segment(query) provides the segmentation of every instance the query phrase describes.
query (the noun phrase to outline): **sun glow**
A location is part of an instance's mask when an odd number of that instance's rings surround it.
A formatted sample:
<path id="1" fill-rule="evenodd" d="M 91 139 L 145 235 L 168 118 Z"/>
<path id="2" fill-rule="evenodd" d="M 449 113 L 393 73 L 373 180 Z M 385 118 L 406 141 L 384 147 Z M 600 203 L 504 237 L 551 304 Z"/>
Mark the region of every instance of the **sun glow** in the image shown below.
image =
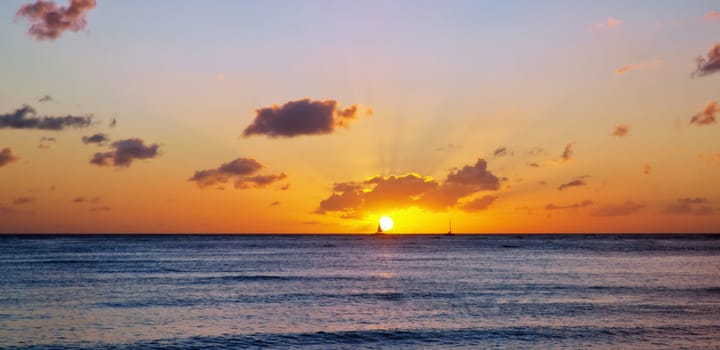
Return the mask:
<path id="1" fill-rule="evenodd" d="M 388 231 L 392 229 L 394 225 L 394 224 L 393 220 L 390 217 L 386 216 L 382 216 L 379 221 L 381 229 L 384 231 Z"/>

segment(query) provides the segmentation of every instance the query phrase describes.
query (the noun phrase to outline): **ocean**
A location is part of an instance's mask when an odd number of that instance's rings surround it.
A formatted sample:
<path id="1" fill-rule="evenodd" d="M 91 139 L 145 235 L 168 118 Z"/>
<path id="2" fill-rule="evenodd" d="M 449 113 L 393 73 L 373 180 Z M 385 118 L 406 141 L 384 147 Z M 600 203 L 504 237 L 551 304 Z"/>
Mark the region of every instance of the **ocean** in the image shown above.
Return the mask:
<path id="1" fill-rule="evenodd" d="M 66 349 L 89 348 L 126 349 L 214 349 L 255 348 L 345 349 L 509 348 L 686 349 L 720 348 L 720 235 L 457 235 L 453 236 L 287 235 L 63 235 L 34 236 L 0 236 L 0 349 Z"/>

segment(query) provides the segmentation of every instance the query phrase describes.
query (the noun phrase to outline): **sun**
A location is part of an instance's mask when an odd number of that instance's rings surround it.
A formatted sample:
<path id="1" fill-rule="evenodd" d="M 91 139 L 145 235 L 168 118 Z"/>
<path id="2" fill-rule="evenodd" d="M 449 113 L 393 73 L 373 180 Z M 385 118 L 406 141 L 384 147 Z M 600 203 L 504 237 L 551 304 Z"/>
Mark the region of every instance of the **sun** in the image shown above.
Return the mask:
<path id="1" fill-rule="evenodd" d="M 379 221 L 381 229 L 384 231 L 388 231 L 392 229 L 394 225 L 393 221 L 390 217 L 386 216 L 382 216 Z"/>

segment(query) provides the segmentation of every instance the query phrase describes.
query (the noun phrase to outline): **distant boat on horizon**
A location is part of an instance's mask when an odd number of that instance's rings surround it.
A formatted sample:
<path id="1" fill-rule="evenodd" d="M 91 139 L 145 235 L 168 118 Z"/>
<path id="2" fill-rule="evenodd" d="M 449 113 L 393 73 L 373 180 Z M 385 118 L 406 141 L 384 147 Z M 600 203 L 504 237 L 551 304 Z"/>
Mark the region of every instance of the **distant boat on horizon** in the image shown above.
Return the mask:
<path id="1" fill-rule="evenodd" d="M 449 223 L 448 232 L 444 235 L 448 236 L 450 236 L 455 235 L 452 232 L 451 219 L 449 219 L 448 222 Z"/>
<path id="2" fill-rule="evenodd" d="M 384 235 L 384 233 L 380 224 L 381 223 L 378 223 L 377 230 L 376 229 L 375 235 Z"/>

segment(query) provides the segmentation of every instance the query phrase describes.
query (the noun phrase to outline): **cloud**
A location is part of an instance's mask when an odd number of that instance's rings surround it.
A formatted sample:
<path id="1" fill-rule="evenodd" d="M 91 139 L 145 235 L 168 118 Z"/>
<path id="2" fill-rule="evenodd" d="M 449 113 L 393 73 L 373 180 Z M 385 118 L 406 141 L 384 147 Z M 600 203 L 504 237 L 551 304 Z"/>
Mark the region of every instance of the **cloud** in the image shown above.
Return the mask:
<path id="1" fill-rule="evenodd" d="M 528 155 L 533 156 L 539 155 L 543 153 L 544 151 L 543 147 L 535 146 L 527 152 Z"/>
<path id="2" fill-rule="evenodd" d="M 596 30 L 602 31 L 603 30 L 616 29 L 620 28 L 623 24 L 622 20 L 610 17 L 605 21 L 597 24 L 592 27 Z"/>
<path id="3" fill-rule="evenodd" d="M 720 111 L 720 107 L 717 102 L 711 101 L 704 107 L 703 111 L 692 116 L 689 123 L 699 126 L 712 124 L 716 122 L 716 118 L 715 115 Z"/>
<path id="4" fill-rule="evenodd" d="M 615 75 L 622 75 L 631 71 L 642 70 L 649 70 L 661 68 L 664 62 L 661 60 L 654 60 L 650 61 L 628 64 L 619 67 L 614 71 Z"/>
<path id="5" fill-rule="evenodd" d="M 508 151 L 506 147 L 498 147 L 493 153 L 494 157 L 496 158 L 506 156 L 508 153 Z"/>
<path id="6" fill-rule="evenodd" d="M 290 184 L 283 184 L 280 188 L 281 191 L 286 191 L 290 189 Z"/>
<path id="7" fill-rule="evenodd" d="M 616 126 L 611 135 L 615 136 L 620 137 L 626 136 L 629 132 L 629 126 L 628 126 L 624 124 L 621 124 Z"/>
<path id="8" fill-rule="evenodd" d="M 469 212 L 483 211 L 488 210 L 489 206 L 495 202 L 499 197 L 490 195 L 486 195 L 484 196 L 465 203 L 458 207 L 464 211 Z"/>
<path id="9" fill-rule="evenodd" d="M 56 140 L 56 138 L 54 137 L 41 137 L 40 142 L 55 142 Z"/>
<path id="10" fill-rule="evenodd" d="M 642 168 L 643 174 L 648 175 L 651 173 L 652 169 L 651 165 L 647 164 L 644 164 Z"/>
<path id="11" fill-rule="evenodd" d="M 348 127 L 351 122 L 359 117 L 359 108 L 356 104 L 342 110 L 338 106 L 338 102 L 333 100 L 319 101 L 313 101 L 307 98 L 288 102 L 281 106 L 274 105 L 270 107 L 263 108 L 256 110 L 256 116 L 252 123 L 244 130 L 243 134 L 246 138 L 255 135 L 263 135 L 273 138 L 283 137 L 288 138 L 304 135 L 330 134 L 340 127 Z"/>
<path id="12" fill-rule="evenodd" d="M 689 215 L 702 216 L 715 214 L 713 208 L 708 205 L 703 205 L 708 203 L 707 198 L 701 197 L 688 197 L 686 198 L 678 198 L 675 203 L 671 203 L 661 211 L 662 214 L 671 215 Z"/>
<path id="13" fill-rule="evenodd" d="M 701 77 L 709 75 L 714 73 L 720 70 L 720 43 L 717 43 L 710 49 L 705 57 L 700 56 L 696 59 L 697 65 L 696 70 L 690 75 L 693 77 Z"/>
<path id="14" fill-rule="evenodd" d="M 545 206 L 545 210 L 556 210 L 573 209 L 577 209 L 592 206 L 596 204 L 592 201 L 588 200 L 584 200 L 584 201 L 564 206 L 560 206 L 550 203 L 549 204 Z"/>
<path id="15" fill-rule="evenodd" d="M 102 145 L 110 140 L 107 134 L 99 133 L 89 136 L 83 136 L 82 138 L 82 142 L 86 144 L 89 144 L 94 143 L 98 145 Z"/>
<path id="16" fill-rule="evenodd" d="M 704 17 L 707 20 L 720 20 L 720 12 L 714 11 L 712 11 L 705 14 Z"/>
<path id="17" fill-rule="evenodd" d="M 434 150 L 439 151 L 445 151 L 449 152 L 454 150 L 462 148 L 460 145 L 458 145 L 451 143 L 449 143 L 445 145 L 437 148 Z"/>
<path id="18" fill-rule="evenodd" d="M 280 205 L 280 201 L 275 201 L 271 203 L 270 202 L 270 206 L 276 206 Z"/>
<path id="19" fill-rule="evenodd" d="M 54 2 L 41 0 L 38 0 L 33 3 L 23 5 L 16 13 L 16 17 L 28 20 L 31 24 L 27 33 L 39 40 L 55 40 L 66 30 L 77 32 L 83 30 L 86 24 L 86 13 L 97 5 L 95 0 L 71 0 L 68 7 L 57 6 Z"/>
<path id="20" fill-rule="evenodd" d="M 49 95 L 45 95 L 38 99 L 39 104 L 40 103 L 51 102 L 53 101 L 53 98 Z"/>
<path id="21" fill-rule="evenodd" d="M 571 142 L 566 145 L 562 154 L 561 155 L 561 159 L 564 161 L 569 161 L 573 159 L 574 153 L 574 148 L 575 142 Z"/>
<path id="22" fill-rule="evenodd" d="M 73 127 L 77 128 L 90 126 L 92 122 L 92 116 L 74 116 L 70 115 L 62 117 L 50 116 L 44 116 L 40 117 L 36 116 L 36 111 L 30 106 L 25 105 L 12 113 L 0 114 L 0 129 L 6 128 L 17 129 L 30 129 L 53 130 L 61 130 L 67 127 Z"/>
<path id="23" fill-rule="evenodd" d="M 73 199 L 72 202 L 80 204 L 85 203 L 90 203 L 94 204 L 99 202 L 101 199 L 100 197 L 88 198 L 81 196 L 80 196 Z"/>
<path id="24" fill-rule="evenodd" d="M 572 187 L 580 187 L 585 186 L 588 184 L 586 182 L 581 179 L 578 179 L 562 184 L 557 189 L 561 191 Z"/>
<path id="25" fill-rule="evenodd" d="M 13 205 L 21 205 L 30 204 L 36 202 L 36 198 L 34 197 L 16 197 L 12 202 Z"/>
<path id="26" fill-rule="evenodd" d="M 109 123 L 109 128 L 114 128 L 117 124 L 117 120 L 116 118 L 112 118 L 110 122 Z"/>
<path id="27" fill-rule="evenodd" d="M 529 167 L 538 168 L 540 167 L 540 164 L 536 162 L 528 162 L 527 164 Z"/>
<path id="28" fill-rule="evenodd" d="M 322 214 L 328 212 L 340 212 L 343 218 L 360 218 L 371 212 L 391 210 L 413 207 L 434 211 L 441 211 L 457 206 L 459 200 L 481 191 L 497 191 L 500 187 L 500 179 L 487 169 L 487 162 L 483 159 L 478 159 L 474 165 L 468 165 L 461 168 L 451 170 L 443 182 L 437 181 L 430 177 L 412 173 L 401 175 L 382 176 L 378 175 L 359 182 L 346 182 L 334 184 L 332 194 L 321 202 L 316 212 Z M 480 210 L 489 200 L 488 207 L 493 200 L 484 197 L 463 204 L 462 210 Z"/>
<path id="29" fill-rule="evenodd" d="M 591 216 L 600 217 L 605 217 L 626 216 L 634 214 L 645 208 L 645 204 L 638 203 L 631 201 L 627 201 L 622 204 L 611 204 L 599 207 L 592 211 L 591 212 Z"/>
<path id="30" fill-rule="evenodd" d="M 720 153 L 714 153 L 716 154 L 708 153 L 703 153 L 698 155 L 698 159 L 699 158 L 704 161 L 708 166 L 719 165 L 720 165 Z"/>
<path id="31" fill-rule="evenodd" d="M 12 150 L 9 148 L 5 148 L 1 150 L 0 151 L 0 167 L 2 167 L 12 162 L 16 161 L 20 158 L 12 154 Z"/>
<path id="32" fill-rule="evenodd" d="M 90 161 L 91 164 L 102 166 L 108 166 L 112 165 L 118 167 L 129 167 L 134 160 L 139 159 L 148 159 L 157 157 L 160 145 L 154 144 L 146 146 L 141 138 L 130 138 L 132 139 L 121 140 L 113 142 L 110 147 L 115 149 L 108 152 L 99 152 L 94 155 Z"/>
<path id="33" fill-rule="evenodd" d="M 286 179 L 287 175 L 283 173 L 267 175 L 258 175 L 257 173 L 265 167 L 256 160 L 252 158 L 239 158 L 230 162 L 221 164 L 218 168 L 197 171 L 188 181 L 192 181 L 202 188 L 214 185 L 223 184 L 233 181 L 235 189 L 262 188 L 274 183 Z"/>

